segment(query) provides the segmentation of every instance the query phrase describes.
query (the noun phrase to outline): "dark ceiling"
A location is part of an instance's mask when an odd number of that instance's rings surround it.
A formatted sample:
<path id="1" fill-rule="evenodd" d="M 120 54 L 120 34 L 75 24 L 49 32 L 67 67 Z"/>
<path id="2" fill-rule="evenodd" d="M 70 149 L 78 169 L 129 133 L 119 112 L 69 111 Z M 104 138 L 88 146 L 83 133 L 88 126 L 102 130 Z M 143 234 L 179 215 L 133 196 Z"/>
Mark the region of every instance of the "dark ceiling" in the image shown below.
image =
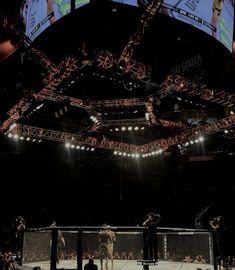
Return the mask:
<path id="1" fill-rule="evenodd" d="M 21 215 L 26 216 L 29 226 L 46 226 L 55 217 L 60 224 L 70 225 L 87 224 L 95 225 L 105 221 L 119 225 L 137 225 L 149 210 L 162 212 L 164 226 L 194 226 L 194 219 L 202 208 L 214 203 L 206 217 L 224 213 L 230 222 L 234 222 L 229 210 L 234 206 L 234 196 L 235 186 L 232 179 L 234 162 L 235 140 L 232 126 L 228 134 L 221 131 L 206 137 L 205 144 L 181 148 L 176 145 L 171 146 L 161 155 L 147 158 L 135 159 L 113 155 L 113 151 L 98 148 L 93 152 L 65 148 L 64 143 L 48 140 L 38 143 L 12 140 L 6 136 L 1 135 L 1 153 L 3 193 L 10 197 L 1 196 L 2 204 L 11 200 L 13 205 L 4 207 L 2 216 Z M 147 89 L 145 83 L 122 74 L 115 69 L 104 70 L 97 67 L 96 57 L 98 52 L 108 50 L 118 58 L 138 24 L 143 9 L 115 3 L 98 1 L 85 6 L 55 23 L 37 38 L 33 45 L 45 54 L 51 61 L 57 65 L 70 55 L 81 58 L 81 46 L 85 43 L 89 58 L 93 62 L 81 70 L 77 70 L 56 89 L 56 94 L 89 101 L 138 98 L 143 99 L 154 93 L 155 89 Z M 161 14 L 157 14 L 147 29 L 139 46 L 135 48 L 133 60 L 152 67 L 151 80 L 160 85 L 175 67 L 181 67 L 180 74 L 192 80 L 200 76 L 200 83 L 230 92 L 234 94 L 234 60 L 229 52 L 220 44 L 210 37 L 196 29 L 167 17 Z M 145 120 L 146 109 L 145 105 L 136 106 L 100 107 L 94 111 L 102 118 L 102 127 L 94 129 L 90 118 L 91 112 L 66 102 L 31 100 L 31 107 L 17 120 L 20 124 L 100 138 L 104 138 L 123 143 L 141 145 L 182 132 L 179 127 L 169 127 L 158 123 L 154 125 Z M 29 51 L 20 48 L 1 63 L 1 81 L 0 90 L 1 124 L 8 117 L 7 113 L 14 104 L 30 93 L 38 93 L 43 86 L 42 81 L 46 71 L 33 57 Z M 228 115 L 228 108 L 216 103 L 182 93 L 173 93 L 161 99 L 156 96 L 154 111 L 158 118 L 177 123 L 181 121 L 190 128 L 196 124 L 203 124 L 220 119 Z M 115 127 L 120 127 L 123 122 L 144 128 L 137 131 L 115 131 Z M 198 59 L 197 65 L 191 65 L 183 72 L 186 63 L 192 63 L 192 59 Z M 39 110 L 34 109 L 43 104 Z"/>

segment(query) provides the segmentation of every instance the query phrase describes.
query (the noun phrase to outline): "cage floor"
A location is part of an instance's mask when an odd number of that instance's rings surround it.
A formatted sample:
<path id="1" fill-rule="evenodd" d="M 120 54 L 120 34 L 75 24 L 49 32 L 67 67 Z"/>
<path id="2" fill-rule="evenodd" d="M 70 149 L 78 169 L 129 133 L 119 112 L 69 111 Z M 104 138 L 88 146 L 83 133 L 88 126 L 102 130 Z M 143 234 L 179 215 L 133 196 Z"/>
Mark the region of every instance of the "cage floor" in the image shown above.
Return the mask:
<path id="1" fill-rule="evenodd" d="M 182 262 L 160 261 L 155 265 L 149 265 L 149 270 L 172 270 L 176 269 L 187 270 L 214 270 L 214 266 L 210 264 L 188 263 Z M 108 270 L 143 270 L 143 266 L 142 265 L 138 265 L 136 260 L 114 260 L 114 266 L 115 267 L 111 268 L 111 263 L 109 262 Z M 73 269 L 77 269 L 77 265 L 76 260 L 60 260 L 58 264 L 57 265 L 57 269 L 62 269 L 64 270 L 69 269 L 69 270 Z M 37 262 L 24 264 L 20 270 L 24 270 L 23 267 L 31 267 L 29 268 L 39 267 L 43 270 L 49 270 L 50 268 L 50 262 L 48 261 L 44 261 L 40 262 Z M 97 264 L 98 268 L 98 270 L 101 270 L 101 266 L 99 260 L 95 259 L 97 260 L 94 260 L 95 264 Z M 83 260 L 83 265 L 88 262 L 88 260 Z"/>

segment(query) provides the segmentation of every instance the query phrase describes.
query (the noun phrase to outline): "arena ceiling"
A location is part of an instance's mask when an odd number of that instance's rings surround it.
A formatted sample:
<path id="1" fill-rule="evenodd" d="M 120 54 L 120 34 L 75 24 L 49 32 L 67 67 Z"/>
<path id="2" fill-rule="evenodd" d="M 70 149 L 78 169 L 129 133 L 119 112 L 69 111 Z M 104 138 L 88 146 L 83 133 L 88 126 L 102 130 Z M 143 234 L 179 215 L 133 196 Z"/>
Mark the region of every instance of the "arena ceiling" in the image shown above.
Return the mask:
<path id="1" fill-rule="evenodd" d="M 137 29 L 143 9 L 133 7 L 115 3 L 106 2 L 91 4 L 81 8 L 76 12 L 56 23 L 36 40 L 35 47 L 44 54 L 47 60 L 37 59 L 42 56 L 34 56 L 35 52 L 19 49 L 20 58 L 16 72 L 17 95 L 10 101 L 13 105 L 20 97 L 32 98 L 29 108 L 20 115 L 19 124 L 33 126 L 71 133 L 81 133 L 85 136 L 91 135 L 107 137 L 110 141 L 116 141 L 121 138 L 124 143 L 129 143 L 145 144 L 158 139 L 167 137 L 178 132 L 185 132 L 180 129 L 181 123 L 189 129 L 198 122 L 207 123 L 220 119 L 228 113 L 223 105 L 223 100 L 206 100 L 203 90 L 190 89 L 190 95 L 184 90 L 173 90 L 169 95 L 165 89 L 167 84 L 173 87 L 176 82 L 172 82 L 167 76 L 178 69 L 178 75 L 186 77 L 186 84 L 192 83 L 191 88 L 216 88 L 218 92 L 230 87 L 231 80 L 229 72 L 224 68 L 229 58 L 222 46 L 199 31 L 183 24 L 175 22 L 161 14 L 157 14 L 153 19 L 150 26 L 146 28 L 139 46 L 134 46 L 132 58 L 134 62 L 132 69 L 122 71 L 120 67 L 113 63 L 107 69 L 105 57 L 112 61 L 121 55 L 131 36 Z M 48 73 L 48 67 L 51 63 L 56 66 L 64 61 L 64 65 L 70 65 L 74 58 L 78 66 L 52 90 L 55 94 L 54 98 L 47 97 L 42 103 L 42 98 L 34 98 L 45 86 L 43 81 Z M 146 68 L 151 67 L 151 74 L 142 79 L 137 79 L 135 68 L 136 63 L 142 65 Z M 149 104 L 153 113 L 154 120 L 145 119 Z M 92 115 L 98 117 L 98 126 L 93 125 Z M 203 48 L 210 45 L 214 44 L 214 49 L 209 52 Z M 109 100 L 108 105 L 103 103 L 97 104 L 99 100 Z M 113 105 L 113 100 L 119 100 L 120 105 Z M 126 132 L 119 132 L 123 125 Z M 128 126 L 130 131 L 136 128 L 137 132 L 128 132 Z M 228 108 L 232 109 L 233 103 L 230 102 Z M 121 102 L 132 103 L 127 106 Z M 164 90 L 166 94 L 159 94 Z M 214 70 L 214 65 L 219 71 Z M 216 57 L 217 53 L 222 56 Z"/>

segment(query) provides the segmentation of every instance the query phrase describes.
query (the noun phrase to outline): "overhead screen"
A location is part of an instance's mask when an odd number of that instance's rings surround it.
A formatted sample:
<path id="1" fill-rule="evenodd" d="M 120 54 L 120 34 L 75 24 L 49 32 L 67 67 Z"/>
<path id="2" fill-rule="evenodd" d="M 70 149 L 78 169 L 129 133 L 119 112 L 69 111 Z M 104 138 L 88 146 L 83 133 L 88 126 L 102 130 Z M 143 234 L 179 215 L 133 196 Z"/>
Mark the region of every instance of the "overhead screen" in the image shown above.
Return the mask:
<path id="1" fill-rule="evenodd" d="M 234 0 L 164 0 L 160 12 L 184 22 L 190 24 L 215 37 L 219 41 L 232 53 L 234 18 Z M 23 21 L 26 35 L 32 40 L 33 40 L 50 25 L 67 14 L 71 12 L 71 0 L 24 0 L 21 9 L 21 14 Z M 114 0 L 117 2 L 134 6 L 139 6 L 139 2 L 146 5 L 151 0 Z M 88 3 L 91 0 L 75 0 L 75 8 L 78 8 Z"/>
<path id="2" fill-rule="evenodd" d="M 215 37 L 219 41 L 232 53 L 233 34 L 234 22 L 234 0 L 164 0 L 160 12 L 184 22 L 198 28 L 203 31 L 210 35 Z M 150 0 L 114 0 L 117 2 L 135 6 L 138 6 L 138 2 L 146 5 Z"/>
<path id="3" fill-rule="evenodd" d="M 32 40 L 33 40 L 50 25 L 59 19 L 71 12 L 71 0 L 24 0 L 20 11 L 24 26 L 24 30 L 26 35 Z M 75 8 L 78 8 L 88 3 L 90 0 L 75 0 Z"/>

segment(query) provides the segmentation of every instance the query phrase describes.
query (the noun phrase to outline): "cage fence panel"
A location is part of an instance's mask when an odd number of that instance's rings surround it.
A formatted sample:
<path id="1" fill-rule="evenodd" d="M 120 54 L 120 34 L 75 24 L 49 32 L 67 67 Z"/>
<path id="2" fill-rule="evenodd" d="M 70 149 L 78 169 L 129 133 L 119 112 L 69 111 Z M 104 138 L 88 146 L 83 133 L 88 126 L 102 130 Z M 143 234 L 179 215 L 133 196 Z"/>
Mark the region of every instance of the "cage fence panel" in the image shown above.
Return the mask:
<path id="1" fill-rule="evenodd" d="M 83 265 L 90 259 L 88 258 L 93 258 L 99 269 L 103 269 L 120 268 L 124 265 L 130 269 L 136 269 L 136 263 L 137 259 L 143 259 L 143 239 L 142 232 L 119 231 L 115 230 L 115 236 L 116 240 L 114 241 L 113 248 L 113 264 L 112 262 L 112 258 L 106 253 L 107 251 L 105 246 L 102 246 L 102 243 L 99 242 L 99 231 L 83 231 Z"/>
<path id="2" fill-rule="evenodd" d="M 143 269 L 143 265 L 137 263 L 143 259 L 143 228 L 139 227 L 132 227 L 132 230 L 127 227 L 113 227 L 112 229 L 115 234 L 115 240 L 113 244 L 112 257 L 105 255 L 105 248 L 99 240 L 100 227 L 95 227 L 91 229 L 88 227 L 77 227 L 66 229 L 66 226 L 61 229 L 65 242 L 65 246 L 59 248 L 57 244 L 57 256 L 56 269 L 76 269 L 81 270 L 91 257 L 98 266 L 98 270 L 109 270 L 113 268 L 115 270 L 134 270 Z M 208 231 L 200 231 L 195 230 L 189 231 L 181 229 L 159 228 L 157 233 L 158 241 L 158 264 L 150 266 L 151 270 L 171 268 L 195 269 L 200 268 L 210 270 L 214 270 L 214 255 L 212 233 Z M 37 267 L 47 270 L 51 269 L 51 251 L 52 233 L 51 229 L 45 230 L 34 229 L 25 231 L 22 253 L 22 266 Z"/>
<path id="3" fill-rule="evenodd" d="M 167 253 L 166 255 L 166 259 L 172 261 L 198 262 L 210 264 L 213 264 L 213 258 L 211 249 L 210 238 L 211 237 L 209 233 L 189 232 L 180 232 L 176 233 L 167 233 L 166 235 L 167 239 L 166 244 L 167 245 L 166 249 Z"/>
<path id="4" fill-rule="evenodd" d="M 37 262 L 45 261 L 49 262 L 50 260 L 50 249 L 51 235 L 51 231 L 39 231 L 41 232 L 33 231 L 25 231 L 24 236 L 24 240 L 22 252 L 22 265 Z"/>

